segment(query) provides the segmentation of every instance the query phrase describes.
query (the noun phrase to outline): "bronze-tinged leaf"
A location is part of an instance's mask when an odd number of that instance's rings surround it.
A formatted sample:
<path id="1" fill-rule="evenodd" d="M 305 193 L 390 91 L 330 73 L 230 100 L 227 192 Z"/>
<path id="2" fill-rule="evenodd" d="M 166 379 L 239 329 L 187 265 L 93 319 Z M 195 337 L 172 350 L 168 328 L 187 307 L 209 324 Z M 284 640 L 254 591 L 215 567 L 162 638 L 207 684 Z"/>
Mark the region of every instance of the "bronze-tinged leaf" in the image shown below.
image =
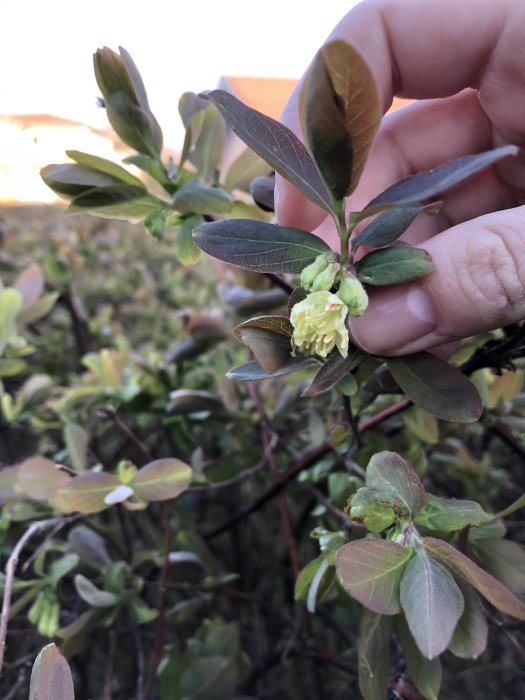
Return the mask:
<path id="1" fill-rule="evenodd" d="M 237 325 L 234 329 L 234 335 L 238 340 L 242 340 L 242 331 L 246 328 L 259 328 L 271 331 L 275 333 L 283 335 L 290 339 L 293 333 L 293 328 L 288 317 L 275 315 L 268 315 L 266 316 L 260 316 L 249 319 Z"/>
<path id="2" fill-rule="evenodd" d="M 411 466 L 395 452 L 383 451 L 372 456 L 366 468 L 366 486 L 381 492 L 390 493 L 403 502 L 414 517 L 421 509 L 425 501 L 425 491 L 421 481 Z"/>
<path id="3" fill-rule="evenodd" d="M 69 481 L 64 488 L 58 491 L 58 496 L 61 509 L 69 511 L 77 511 L 81 513 L 95 513 L 109 508 L 105 498 L 121 484 L 120 479 L 115 475 L 105 472 L 87 472 L 71 479 Z"/>
<path id="4" fill-rule="evenodd" d="M 483 608 L 477 594 L 471 586 L 458 578 L 458 584 L 462 592 L 464 598 L 465 606 L 463 613 L 456 626 L 448 650 L 460 658 L 465 658 L 474 659 L 479 657 L 485 650 L 487 644 L 488 632 L 488 627 Z"/>
<path id="5" fill-rule="evenodd" d="M 316 235 L 301 230 L 248 219 L 233 219 L 202 224 L 194 229 L 193 238 L 198 247 L 211 256 L 228 263 L 257 272 L 298 273 L 307 265 L 315 260 L 318 255 L 331 252 L 329 246 Z"/>
<path id="6" fill-rule="evenodd" d="M 424 212 L 428 215 L 434 215 L 438 213 L 442 205 L 441 201 L 427 205 L 419 205 L 390 209 L 380 215 L 362 231 L 352 239 L 352 248 L 355 252 L 360 245 L 366 245 L 372 247 L 379 247 L 389 245 L 394 242 L 402 235 L 403 235 L 419 213 Z"/>
<path id="7" fill-rule="evenodd" d="M 434 538 L 427 537 L 423 539 L 425 548 L 431 555 L 438 559 L 444 564 L 456 575 L 462 578 L 470 584 L 493 605 L 501 611 L 518 619 L 525 620 L 525 604 L 500 582 L 447 542 Z"/>
<path id="8" fill-rule="evenodd" d="M 281 369 L 275 372 L 271 373 L 266 372 L 257 361 L 251 361 L 235 367 L 229 370 L 226 375 L 230 379 L 240 381 L 254 381 L 278 377 L 305 369 L 317 364 L 316 360 L 312 358 L 305 358 L 301 356 L 292 359 L 292 361 Z"/>
<path id="9" fill-rule="evenodd" d="M 362 612 L 359 633 L 358 669 L 359 673 L 359 686 L 364 700 L 382 700 L 386 697 L 391 666 L 390 641 L 390 633 L 393 619 L 389 616 L 375 614 L 365 608 Z"/>
<path id="10" fill-rule="evenodd" d="M 306 298 L 307 294 L 305 287 L 299 286 L 294 288 L 290 295 L 288 299 L 288 314 L 290 315 L 294 305 L 302 301 Z"/>
<path id="11" fill-rule="evenodd" d="M 224 404 L 219 396 L 211 392 L 187 389 L 180 389 L 170 392 L 169 397 L 169 401 L 166 407 L 166 412 L 171 415 L 181 414 L 182 415 L 205 411 L 215 413 L 224 411 Z"/>
<path id="12" fill-rule="evenodd" d="M 45 281 L 43 272 L 41 267 L 38 263 L 33 263 L 23 270 L 17 277 L 12 286 L 22 295 L 23 300 L 22 313 L 38 302 L 44 290 Z"/>
<path id="13" fill-rule="evenodd" d="M 413 637 L 403 616 L 401 615 L 395 618 L 394 626 L 397 639 L 401 645 L 408 673 L 416 688 L 427 700 L 438 700 L 439 691 L 441 686 L 442 672 L 441 663 L 438 657 L 431 660 L 424 657 L 418 647 Z"/>
<path id="14" fill-rule="evenodd" d="M 525 548 L 517 542 L 496 538 L 489 538 L 476 541 L 475 546 L 475 553 L 484 568 L 514 593 L 520 595 L 525 594 Z"/>
<path id="15" fill-rule="evenodd" d="M 465 156 L 440 166 L 432 170 L 410 176 L 394 184 L 369 202 L 363 211 L 369 215 L 388 207 L 401 204 L 416 204 L 434 197 L 439 194 L 460 183 L 489 166 L 510 155 L 516 155 L 520 149 L 516 146 L 508 145 L 478 154 Z"/>
<path id="16" fill-rule="evenodd" d="M 17 491 L 21 491 L 37 501 L 44 501 L 48 499 L 54 489 L 66 484 L 70 478 L 65 472 L 57 468 L 55 463 L 43 457 L 38 456 L 27 459 L 19 465 L 18 476 L 16 484 Z"/>
<path id="17" fill-rule="evenodd" d="M 433 659 L 440 655 L 448 646 L 457 623 L 464 610 L 464 603 L 462 594 L 452 575 L 446 567 L 423 550 L 419 550 L 407 565 L 400 584 L 400 601 L 411 633 L 424 657 L 428 659 Z"/>
<path id="18" fill-rule="evenodd" d="M 414 403 L 437 417 L 445 420 L 461 422 L 473 422 L 480 418 L 483 408 L 481 398 L 473 383 L 455 367 L 429 353 L 424 352 L 386 360 L 388 369 L 402 390 Z"/>
<path id="19" fill-rule="evenodd" d="M 361 361 L 365 356 L 359 351 L 345 358 L 337 351 L 334 351 L 328 357 L 326 362 L 324 363 L 316 374 L 309 387 L 303 392 L 302 396 L 307 397 L 311 397 L 327 391 L 335 386 L 351 372 Z"/>
<path id="20" fill-rule="evenodd" d="M 75 700 L 72 675 L 67 662 L 54 643 L 44 647 L 37 656 L 32 669 L 29 693 L 29 700 Z"/>
<path id="21" fill-rule="evenodd" d="M 362 257 L 356 264 L 356 272 L 359 279 L 363 283 L 375 286 L 382 286 L 402 283 L 419 278 L 432 272 L 434 267 L 429 253 L 425 250 L 404 245 L 400 245 L 392 247 L 373 251 Z"/>
<path id="22" fill-rule="evenodd" d="M 265 372 L 271 374 L 285 367 L 293 361 L 291 341 L 289 336 L 285 335 L 280 332 L 274 332 L 265 328 L 251 326 L 242 328 L 240 334 L 242 341 L 249 347 L 257 361 Z"/>
<path id="23" fill-rule="evenodd" d="M 174 498 L 186 490 L 192 478 L 192 471 L 190 467 L 180 460 L 173 458 L 165 458 L 148 463 L 138 471 L 130 484 L 138 497 L 147 501 L 160 501 Z"/>
<path id="24" fill-rule="evenodd" d="M 221 90 L 213 90 L 202 96 L 212 101 L 232 129 L 244 142 L 273 168 L 318 206 L 328 211 L 332 208 L 330 196 L 309 153 L 293 132 L 282 124 L 246 106 L 231 94 Z"/>
<path id="25" fill-rule="evenodd" d="M 386 615 L 392 615 L 400 612 L 399 591 L 399 584 L 406 566 L 413 553 L 412 549 L 392 541 L 372 538 L 368 538 L 347 543 L 338 550 L 335 564 L 343 587 L 364 606 L 376 613 Z"/>
<path id="26" fill-rule="evenodd" d="M 372 141 L 381 121 L 381 105 L 374 80 L 369 68 L 358 52 L 344 41 L 338 40 L 326 44 L 318 53 L 306 77 L 301 97 L 301 105 L 303 128 L 307 142 L 324 180 L 335 198 L 340 200 L 349 195 L 356 187 L 365 164 Z"/>

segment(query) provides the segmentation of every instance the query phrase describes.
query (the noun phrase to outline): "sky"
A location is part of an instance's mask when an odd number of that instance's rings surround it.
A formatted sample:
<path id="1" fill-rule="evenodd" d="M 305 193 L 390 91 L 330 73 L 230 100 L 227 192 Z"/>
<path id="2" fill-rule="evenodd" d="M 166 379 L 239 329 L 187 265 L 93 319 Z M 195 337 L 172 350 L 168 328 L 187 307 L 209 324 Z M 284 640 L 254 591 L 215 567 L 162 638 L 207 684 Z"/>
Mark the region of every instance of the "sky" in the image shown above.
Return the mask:
<path id="1" fill-rule="evenodd" d="M 96 49 L 106 45 L 115 50 L 121 45 L 130 52 L 144 79 L 151 107 L 163 130 L 166 144 L 177 149 L 182 141 L 182 129 L 177 110 L 178 99 L 184 91 L 198 92 L 216 87 L 221 75 L 234 75 L 300 78 L 316 51 L 337 23 L 358 0 L 324 0 L 315 4 L 292 0 L 266 0 L 262 3 L 252 3 L 247 0 L 91 0 L 1 0 L 3 37 L 0 42 L 0 65 L 2 69 L 2 87 L 0 93 L 0 114 L 26 114 L 49 113 L 103 128 L 107 123 L 104 111 L 96 106 L 96 98 L 99 93 L 93 73 L 92 56 Z"/>

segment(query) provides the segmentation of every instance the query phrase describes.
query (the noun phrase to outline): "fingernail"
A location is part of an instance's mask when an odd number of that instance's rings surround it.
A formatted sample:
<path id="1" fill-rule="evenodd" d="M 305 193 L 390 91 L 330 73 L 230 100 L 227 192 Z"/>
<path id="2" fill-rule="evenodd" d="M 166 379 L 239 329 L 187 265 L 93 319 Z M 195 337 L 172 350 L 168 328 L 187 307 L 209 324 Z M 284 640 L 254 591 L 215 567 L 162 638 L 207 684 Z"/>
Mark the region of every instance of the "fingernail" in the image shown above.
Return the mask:
<path id="1" fill-rule="evenodd" d="M 418 285 L 405 285 L 402 287 L 376 290 L 371 294 L 369 307 L 362 317 L 352 319 L 351 326 L 352 337 L 362 348 L 374 354 L 401 354 L 405 348 L 435 330 L 437 326 L 438 319 L 435 307 L 430 296 L 425 289 Z"/>

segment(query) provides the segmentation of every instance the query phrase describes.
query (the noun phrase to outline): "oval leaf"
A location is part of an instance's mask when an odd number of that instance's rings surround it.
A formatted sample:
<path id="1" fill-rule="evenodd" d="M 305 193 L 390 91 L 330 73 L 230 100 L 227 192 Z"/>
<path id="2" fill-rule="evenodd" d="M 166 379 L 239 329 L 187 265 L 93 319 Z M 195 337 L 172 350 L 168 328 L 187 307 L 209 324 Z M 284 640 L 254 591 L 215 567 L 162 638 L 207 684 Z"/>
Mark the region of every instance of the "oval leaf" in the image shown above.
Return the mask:
<path id="1" fill-rule="evenodd" d="M 364 606 L 377 613 L 387 615 L 397 614 L 400 610 L 399 595 L 399 584 L 406 566 L 412 554 L 411 549 L 395 542 L 379 539 L 367 539 L 346 543 L 337 553 L 335 564 L 343 587 Z"/>
<path id="2" fill-rule="evenodd" d="M 371 144 L 381 120 L 381 105 L 373 77 L 366 63 L 355 49 L 344 41 L 339 40 L 328 43 L 319 51 L 306 77 L 301 98 L 303 129 L 315 161 L 334 197 L 339 200 L 348 195 L 355 189 L 366 161 Z"/>
<path id="3" fill-rule="evenodd" d="M 250 185 L 256 178 L 269 175 L 271 171 L 270 166 L 257 154 L 253 150 L 246 148 L 236 160 L 230 166 L 224 180 L 224 185 L 227 191 L 231 191 L 234 189 L 239 189 L 245 191 L 249 191 Z"/>
<path id="4" fill-rule="evenodd" d="M 410 176 L 394 184 L 376 197 L 367 205 L 364 211 L 371 213 L 387 206 L 402 204 L 418 203 L 433 197 L 458 184 L 505 157 L 518 154 L 518 146 L 508 145 L 478 154 L 465 156 L 440 166 L 432 170 Z"/>
<path id="5" fill-rule="evenodd" d="M 311 157 L 305 147 L 293 132 L 282 124 L 246 106 L 231 94 L 221 90 L 215 90 L 202 95 L 214 103 L 230 127 L 244 142 L 273 168 L 318 206 L 328 211 L 332 210 L 330 196 L 321 178 Z"/>
<path id="6" fill-rule="evenodd" d="M 256 204 L 265 211 L 271 212 L 275 212 L 275 201 L 274 197 L 275 185 L 275 176 L 259 176 L 250 183 L 249 190 Z"/>
<path id="7" fill-rule="evenodd" d="M 123 182 L 140 187 L 145 190 L 146 188 L 139 178 L 137 178 L 119 165 L 107 159 L 75 150 L 67 150 L 66 155 L 78 164 L 109 175 Z"/>
<path id="8" fill-rule="evenodd" d="M 117 595 L 108 591 L 103 591 L 96 587 L 91 581 L 81 574 L 77 574 L 74 579 L 75 587 L 80 597 L 91 606 L 103 608 L 112 606 L 118 603 L 119 599 Z"/>
<path id="9" fill-rule="evenodd" d="M 406 207 L 402 207 L 389 210 L 381 214 L 360 233 L 352 239 L 352 247 L 354 251 L 361 245 L 366 245 L 372 247 L 379 247 L 389 245 L 397 240 L 407 230 L 418 214 L 424 211 L 429 215 L 434 215 L 438 213 L 441 207 L 441 202 L 425 205 L 418 205 Z"/>
<path id="10" fill-rule="evenodd" d="M 181 389 L 170 392 L 169 396 L 170 400 L 166 409 L 170 415 L 179 414 L 189 414 L 203 411 L 216 412 L 224 408 L 224 405 L 219 396 L 210 392 L 186 389 Z"/>
<path id="11" fill-rule="evenodd" d="M 176 193 L 173 199 L 173 205 L 181 214 L 226 214 L 233 208 L 233 199 L 229 194 L 220 188 L 210 187 L 197 180 L 192 180 L 180 188 Z"/>
<path id="12" fill-rule="evenodd" d="M 416 525 L 443 532 L 453 532 L 458 531 L 468 526 L 473 527 L 478 527 L 491 520 L 493 516 L 486 513 L 477 502 L 459 499 L 448 499 L 435 496 L 427 493 L 425 504 L 416 521 Z"/>
<path id="13" fill-rule="evenodd" d="M 243 342 L 248 346 L 263 370 L 269 374 L 276 372 L 289 364 L 293 361 L 291 342 L 289 337 L 279 332 L 275 332 L 261 327 L 244 327 L 239 331 Z"/>
<path id="14" fill-rule="evenodd" d="M 139 498 L 149 501 L 155 501 L 168 500 L 176 497 L 186 489 L 192 478 L 192 470 L 188 465 L 177 459 L 167 458 L 153 461 L 141 468 L 137 473 L 130 485 Z"/>
<path id="15" fill-rule="evenodd" d="M 425 492 L 422 482 L 410 465 L 397 454 L 393 452 L 384 451 L 373 455 L 366 469 L 366 486 L 379 491 L 390 493 L 403 502 L 411 514 L 415 516 L 421 509 L 425 501 Z"/>
<path id="16" fill-rule="evenodd" d="M 77 511 L 83 513 L 93 513 L 101 511 L 109 507 L 105 500 L 106 496 L 114 490 L 121 483 L 117 476 L 104 472 L 88 472 L 74 478 L 69 481 L 65 487 L 58 492 L 59 501 L 64 510 Z"/>
<path id="17" fill-rule="evenodd" d="M 228 263 L 250 270 L 258 272 L 299 273 L 305 266 L 314 261 L 319 254 L 331 252 L 329 246 L 318 237 L 310 233 L 297 229 L 279 226 L 274 224 L 246 219 L 234 219 L 203 224 L 194 229 L 193 238 L 198 247 L 211 256 Z"/>
<path id="18" fill-rule="evenodd" d="M 376 614 L 365 609 L 362 613 L 359 631 L 359 650 L 358 654 L 359 686 L 365 700 L 384 700 L 387 694 L 388 684 L 391 669 L 390 636 L 392 621 L 391 617 Z"/>
<path id="19" fill-rule="evenodd" d="M 72 675 L 66 660 L 60 653 L 56 645 L 52 643 L 44 647 L 38 655 L 32 669 L 29 694 L 29 700 L 74 700 L 74 689 Z"/>
<path id="20" fill-rule="evenodd" d="M 409 675 L 417 689 L 427 700 L 438 700 L 438 696 L 441 684 L 442 672 L 441 663 L 438 658 L 430 660 L 424 657 L 418 647 L 411 633 L 403 616 L 398 616 L 395 621 L 395 633 L 402 647 L 404 657 Z"/>
<path id="21" fill-rule="evenodd" d="M 382 286 L 403 283 L 420 277 L 429 274 L 434 268 L 430 255 L 425 250 L 402 245 L 392 247 L 371 252 L 360 259 L 356 264 L 356 273 L 361 282 L 376 286 Z"/>
<path id="22" fill-rule="evenodd" d="M 70 478 L 65 472 L 58 469 L 54 462 L 42 457 L 34 457 L 24 461 L 19 467 L 18 476 L 16 485 L 17 489 L 28 495 L 32 498 L 39 501 L 43 501 L 47 500 L 54 489 L 68 482 Z"/>
<path id="23" fill-rule="evenodd" d="M 463 658 L 476 658 L 482 654 L 486 648 L 488 635 L 488 626 L 481 603 L 473 588 L 460 580 L 459 584 L 464 598 L 465 606 L 464 611 L 454 631 L 448 650 L 457 656 Z"/>
<path id="24" fill-rule="evenodd" d="M 424 352 L 416 354 L 387 359 L 386 363 L 390 372 L 402 390 L 414 403 L 437 417 L 445 420 L 461 422 L 473 422 L 480 418 L 483 408 L 481 398 L 474 384 L 457 368 L 429 353 Z"/>
<path id="25" fill-rule="evenodd" d="M 456 625 L 463 612 L 464 604 L 462 593 L 448 569 L 423 551 L 419 551 L 411 560 L 405 569 L 400 586 L 400 601 L 410 630 L 423 656 L 430 660 L 438 656 L 449 646 Z"/>
<path id="26" fill-rule="evenodd" d="M 242 330 L 248 328 L 258 328 L 267 330 L 284 336 L 290 339 L 293 333 L 293 328 L 287 316 L 269 315 L 251 318 L 236 326 L 234 330 L 234 333 L 237 339 L 242 340 Z"/>
<path id="27" fill-rule="evenodd" d="M 513 592 L 519 595 L 525 593 L 525 548 L 516 542 L 508 540 L 487 538 L 476 542 L 475 551 L 483 566 L 487 570 Z"/>
<path id="28" fill-rule="evenodd" d="M 494 606 L 505 613 L 521 620 L 525 620 L 525 604 L 519 599 L 500 582 L 447 542 L 434 538 L 427 538 L 423 540 L 426 549 L 456 574 L 469 583 Z"/>
<path id="29" fill-rule="evenodd" d="M 337 351 L 330 354 L 326 361 L 319 370 L 312 381 L 309 387 L 303 392 L 302 396 L 307 397 L 315 396 L 328 390 L 334 387 L 350 373 L 360 362 L 364 357 L 362 353 L 358 352 L 345 358 Z"/>

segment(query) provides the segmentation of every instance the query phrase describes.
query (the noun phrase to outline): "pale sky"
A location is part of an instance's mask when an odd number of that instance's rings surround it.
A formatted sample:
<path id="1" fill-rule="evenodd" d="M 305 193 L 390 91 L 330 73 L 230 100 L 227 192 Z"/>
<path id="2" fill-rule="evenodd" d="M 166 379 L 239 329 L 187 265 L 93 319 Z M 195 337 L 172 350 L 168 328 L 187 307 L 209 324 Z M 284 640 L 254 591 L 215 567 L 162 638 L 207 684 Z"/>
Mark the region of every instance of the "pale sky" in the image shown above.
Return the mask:
<path id="1" fill-rule="evenodd" d="M 257 3 L 239 0 L 5 0 L 0 0 L 2 13 L 0 114 L 50 113 L 101 127 L 107 124 L 104 111 L 96 107 L 96 98 L 99 93 L 93 74 L 92 54 L 104 44 L 116 50 L 120 44 L 130 52 L 144 79 L 151 107 L 164 132 L 166 145 L 179 149 L 183 133 L 177 110 L 178 99 L 185 90 L 198 91 L 215 88 L 221 75 L 237 75 L 300 78 L 315 53 L 332 29 L 357 0 L 325 0 L 313 3 L 284 0 L 267 0 Z"/>

